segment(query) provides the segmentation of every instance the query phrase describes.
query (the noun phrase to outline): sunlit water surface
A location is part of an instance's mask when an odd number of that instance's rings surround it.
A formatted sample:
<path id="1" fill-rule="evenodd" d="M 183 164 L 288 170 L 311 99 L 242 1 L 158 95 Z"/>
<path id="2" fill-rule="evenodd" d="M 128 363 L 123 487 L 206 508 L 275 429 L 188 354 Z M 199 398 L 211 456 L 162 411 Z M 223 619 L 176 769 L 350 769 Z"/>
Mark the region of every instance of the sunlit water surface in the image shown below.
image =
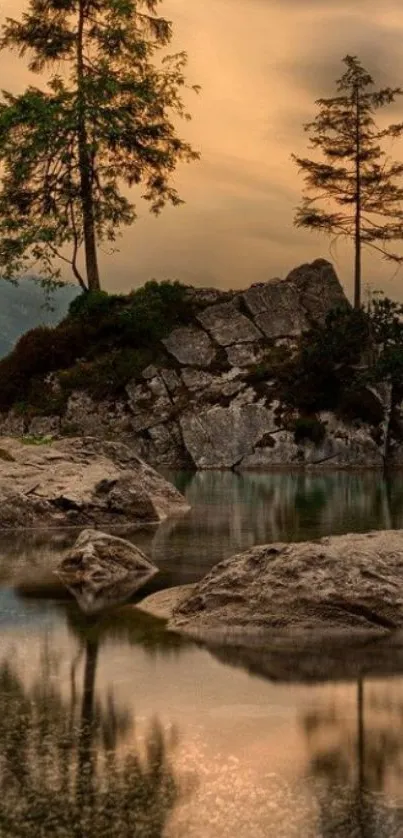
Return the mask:
<path id="1" fill-rule="evenodd" d="M 89 619 L 52 574 L 63 550 L 74 541 L 75 533 L 52 532 L 0 538 L 0 837 L 10 838 L 256 838 L 403 838 L 403 670 L 389 666 L 389 677 L 375 677 L 370 665 L 356 676 L 333 682 L 324 670 L 319 681 L 307 681 L 296 657 L 285 681 L 274 673 L 270 678 L 249 674 L 247 667 L 165 631 L 164 623 L 146 615 L 130 603 Z M 403 527 L 403 476 L 397 475 L 386 482 L 373 473 L 316 475 L 207 473 L 170 475 L 192 504 L 191 512 L 156 527 L 139 530 L 130 536 L 163 571 L 156 586 L 194 582 L 222 558 L 263 542 L 317 538 L 325 534 Z"/>

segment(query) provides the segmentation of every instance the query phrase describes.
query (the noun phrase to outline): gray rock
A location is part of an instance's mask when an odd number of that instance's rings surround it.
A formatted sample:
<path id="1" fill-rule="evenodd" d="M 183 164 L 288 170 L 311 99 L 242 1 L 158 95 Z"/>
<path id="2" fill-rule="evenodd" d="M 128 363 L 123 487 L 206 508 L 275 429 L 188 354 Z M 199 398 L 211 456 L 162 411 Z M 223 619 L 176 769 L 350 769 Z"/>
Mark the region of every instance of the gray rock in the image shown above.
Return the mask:
<path id="1" fill-rule="evenodd" d="M 168 628 L 203 637 L 223 634 L 235 637 L 264 633 L 272 642 L 286 638 L 339 633 L 380 635 L 403 626 L 403 531 L 383 531 L 366 534 L 353 534 L 323 538 L 315 542 L 263 545 L 221 562 L 197 585 L 192 593 L 174 611 Z"/>
<path id="2" fill-rule="evenodd" d="M 231 468 L 252 452 L 255 445 L 266 433 L 276 428 L 274 411 L 258 404 L 236 405 L 232 404 L 228 407 L 215 406 L 198 413 L 189 413 L 184 415 L 179 419 L 185 445 L 197 468 Z"/>
<path id="3" fill-rule="evenodd" d="M 226 352 L 229 363 L 233 366 L 239 367 L 241 368 L 255 365 L 262 361 L 264 357 L 265 351 L 262 347 L 253 343 L 239 343 L 241 344 L 236 344 L 227 348 Z"/>
<path id="4" fill-rule="evenodd" d="M 371 428 L 363 423 L 348 424 L 339 419 L 332 412 L 320 412 L 319 418 L 326 426 L 326 438 L 322 446 L 317 447 L 307 444 L 305 448 L 305 454 L 304 458 L 306 462 L 319 462 L 328 460 L 333 466 L 358 466 L 379 468 L 383 466 L 383 449 L 379 447 L 371 434 Z"/>
<path id="5" fill-rule="evenodd" d="M 210 287 L 198 287 L 188 286 L 186 290 L 186 299 L 192 303 L 195 307 L 204 308 L 215 303 L 230 301 L 234 296 L 235 292 L 231 291 L 225 291 L 221 289 Z"/>
<path id="6" fill-rule="evenodd" d="M 188 390 L 195 391 L 206 389 L 208 387 L 214 382 L 214 375 L 208 372 L 189 367 L 185 367 L 181 373 L 182 380 Z"/>
<path id="7" fill-rule="evenodd" d="M 241 369 L 235 368 L 220 375 L 213 375 L 204 371 L 189 368 L 185 368 L 182 372 L 182 379 L 187 388 L 193 393 L 197 393 L 201 402 L 206 401 L 210 403 L 215 401 L 219 402 L 222 397 L 227 397 L 235 395 L 245 388 L 244 382 L 240 377 L 241 373 Z M 196 404 L 194 410 L 198 410 Z"/>
<path id="8" fill-rule="evenodd" d="M 25 426 L 24 417 L 11 410 L 10 412 L 4 414 L 0 414 L 0 436 L 21 437 L 25 434 Z"/>
<path id="9" fill-rule="evenodd" d="M 56 571 L 64 583 L 76 598 L 82 610 L 87 614 L 99 612 L 109 605 L 115 605 L 123 601 L 140 589 L 157 574 L 158 570 L 137 547 L 124 539 L 95 530 L 87 529 L 82 532 L 74 545 L 60 563 Z"/>
<path id="10" fill-rule="evenodd" d="M 66 411 L 60 420 L 60 430 L 61 434 L 105 437 L 109 435 L 124 437 L 131 430 L 130 413 L 125 403 L 114 400 L 96 400 L 83 391 L 76 391 L 69 398 Z M 47 417 L 49 421 L 53 417 Z"/>
<path id="11" fill-rule="evenodd" d="M 310 264 L 303 264 L 289 273 L 285 281 L 294 285 L 296 289 L 300 306 L 305 310 L 308 318 L 312 322 L 323 323 L 329 310 L 341 304 L 345 305 L 347 301 L 344 292 L 331 263 L 323 259 L 318 259 Z"/>
<path id="12" fill-rule="evenodd" d="M 284 281 L 277 279 L 251 287 L 243 294 L 243 299 L 259 328 L 271 339 L 296 336 L 315 322 L 323 322 L 329 310 L 338 305 L 348 303 L 332 265 L 324 259 L 319 259 L 310 264 L 304 264 L 293 270 Z"/>
<path id="13" fill-rule="evenodd" d="M 126 387 L 126 391 L 128 398 L 128 402 L 131 412 L 131 428 L 136 433 L 149 429 L 153 426 L 165 421 L 171 416 L 174 406 L 163 381 L 158 376 L 151 379 L 144 384 L 138 384 L 135 380 L 129 383 Z M 150 387 L 154 381 L 154 392 Z"/>
<path id="14" fill-rule="evenodd" d="M 298 293 L 295 287 L 283 280 L 272 280 L 260 286 L 252 286 L 243 295 L 243 299 L 259 328 L 268 338 L 272 339 L 299 334 L 308 327 L 308 321 L 304 312 L 300 307 Z"/>
<path id="15" fill-rule="evenodd" d="M 169 393 L 174 395 L 181 387 L 181 380 L 178 374 L 173 369 L 160 369 L 160 373 Z"/>
<path id="16" fill-rule="evenodd" d="M 265 444 L 257 446 L 252 453 L 243 458 L 242 462 L 238 466 L 239 470 L 258 469 L 270 468 L 276 466 L 286 466 L 301 465 L 303 462 L 303 451 L 295 443 L 293 433 L 285 430 L 274 429 L 269 435 L 270 439 Z"/>
<path id="17" fill-rule="evenodd" d="M 54 416 L 38 416 L 33 418 L 29 424 L 28 434 L 35 437 L 58 436 L 61 430 L 61 422 L 60 417 Z"/>
<path id="18" fill-rule="evenodd" d="M 1 450 L 8 453 L 10 459 L 0 457 L 0 527 L 6 528 L 99 525 L 135 525 L 141 522 L 157 522 L 176 512 L 182 512 L 189 508 L 183 496 L 168 482 L 143 462 L 125 445 L 88 437 L 57 440 L 51 443 L 33 446 L 24 444 L 18 439 L 1 439 Z"/>
<path id="19" fill-rule="evenodd" d="M 204 329 L 208 331 L 216 342 L 222 346 L 228 346 L 237 343 L 257 341 L 263 337 L 261 333 L 250 319 L 240 312 L 236 305 L 232 302 L 207 307 L 197 318 L 202 325 Z"/>
<path id="20" fill-rule="evenodd" d="M 153 378 L 159 374 L 159 370 L 154 364 L 148 366 L 143 370 L 142 375 L 144 379 L 148 381 L 148 380 Z"/>
<path id="21" fill-rule="evenodd" d="M 174 330 L 163 342 L 169 353 L 175 357 L 181 364 L 199 367 L 209 367 L 216 355 L 216 351 L 211 341 L 206 333 L 195 327 L 185 327 Z"/>

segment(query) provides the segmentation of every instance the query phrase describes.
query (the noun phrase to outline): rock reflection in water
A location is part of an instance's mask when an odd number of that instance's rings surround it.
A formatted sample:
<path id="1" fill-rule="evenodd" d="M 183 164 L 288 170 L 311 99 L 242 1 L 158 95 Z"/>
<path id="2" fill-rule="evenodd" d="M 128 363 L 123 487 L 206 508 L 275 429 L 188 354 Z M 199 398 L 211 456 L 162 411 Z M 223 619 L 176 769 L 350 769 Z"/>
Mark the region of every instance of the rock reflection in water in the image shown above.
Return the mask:
<path id="1" fill-rule="evenodd" d="M 185 493 L 191 509 L 187 515 L 178 519 L 167 519 L 153 534 L 143 531 L 133 535 L 133 541 L 144 549 L 158 567 L 171 570 L 175 585 L 195 581 L 215 564 L 224 558 L 263 543 L 282 541 L 310 540 L 326 535 L 403 527 L 403 476 L 397 472 L 386 479 L 378 472 L 340 472 L 323 473 L 279 472 L 263 473 L 201 472 L 194 474 L 184 487 L 181 473 L 168 475 Z"/>
<path id="2" fill-rule="evenodd" d="M 175 732 L 165 732 L 156 719 L 150 725 L 142 748 L 131 743 L 130 750 L 125 756 L 120 753 L 118 747 L 132 729 L 133 721 L 128 711 L 118 710 L 110 694 L 106 707 L 102 707 L 95 701 L 95 682 L 98 648 L 97 643 L 87 639 L 83 651 L 85 655 L 83 686 L 80 694 L 76 682 L 78 659 L 72 669 L 70 700 L 63 698 L 57 687 L 57 666 L 48 649 L 44 648 L 41 672 L 32 686 L 27 686 L 8 660 L 0 668 L 0 835 L 12 838 L 115 838 L 162 838 L 168 820 L 180 796 L 180 784 L 175 774 L 171 760 L 177 739 Z"/>

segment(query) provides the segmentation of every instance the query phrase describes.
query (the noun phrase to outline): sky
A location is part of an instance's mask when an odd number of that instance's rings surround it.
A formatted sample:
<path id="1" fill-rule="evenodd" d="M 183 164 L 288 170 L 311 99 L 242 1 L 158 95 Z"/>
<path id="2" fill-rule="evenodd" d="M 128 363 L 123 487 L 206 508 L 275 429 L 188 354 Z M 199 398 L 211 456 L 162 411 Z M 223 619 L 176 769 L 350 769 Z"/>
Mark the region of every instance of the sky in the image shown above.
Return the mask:
<path id="1" fill-rule="evenodd" d="M 356 55 L 373 76 L 377 86 L 403 86 L 403 6 L 398 0 L 281 0 L 163 0 L 159 12 L 172 21 L 174 32 L 173 50 L 185 49 L 189 55 L 188 81 L 202 86 L 201 94 L 188 93 L 185 99 L 194 119 L 189 123 L 180 123 L 180 132 L 201 154 L 201 161 L 179 166 L 174 181 L 185 204 L 177 208 L 167 207 L 158 219 L 149 213 L 147 204 L 141 200 L 137 203 L 138 221 L 118 240 L 119 253 L 100 255 L 105 289 L 125 292 L 151 279 L 177 279 L 186 283 L 238 289 L 276 277 L 283 277 L 297 265 L 322 257 L 332 261 L 347 292 L 351 296 L 353 257 L 351 245 L 340 243 L 332 247 L 330 239 L 293 227 L 294 212 L 301 198 L 303 180 L 291 158 L 291 153 L 312 156 L 302 125 L 316 117 L 315 99 L 334 95 L 336 81 L 345 69 L 341 59 L 347 54 Z M 403 300 L 403 267 L 396 274 L 396 266 L 370 251 L 364 258 L 363 284 Z M 22 89 L 30 79 L 23 60 L 4 52 L 0 56 L 1 86 L 14 91 Z M 0 0 L 0 22 L 6 15 L 17 17 L 27 6 L 26 0 Z M 403 95 L 397 105 L 383 109 L 380 126 L 403 119 Z M 395 159 L 403 159 L 403 142 L 385 148 Z"/>

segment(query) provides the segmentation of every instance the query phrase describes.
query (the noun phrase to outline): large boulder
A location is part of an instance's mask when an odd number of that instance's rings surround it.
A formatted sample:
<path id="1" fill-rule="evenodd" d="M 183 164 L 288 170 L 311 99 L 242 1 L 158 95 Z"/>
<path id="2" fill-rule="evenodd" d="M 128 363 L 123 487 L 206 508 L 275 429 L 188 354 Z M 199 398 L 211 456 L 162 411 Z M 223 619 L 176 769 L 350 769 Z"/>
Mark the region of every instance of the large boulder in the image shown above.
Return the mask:
<path id="1" fill-rule="evenodd" d="M 240 312 L 237 306 L 234 302 L 229 302 L 211 306 L 205 309 L 198 317 L 199 322 L 218 344 L 224 347 L 244 342 L 258 341 L 262 338 L 262 334 L 250 319 Z"/>
<path id="2" fill-rule="evenodd" d="M 173 611 L 170 628 L 203 637 L 226 635 L 241 636 L 263 634 L 271 641 L 281 638 L 339 634 L 381 634 L 403 627 L 403 531 L 382 531 L 369 533 L 327 537 L 314 542 L 271 544 L 257 547 L 218 564 Z"/>
<path id="3" fill-rule="evenodd" d="M 105 525 L 134 525 L 140 523 L 157 522 L 176 512 L 182 512 L 189 508 L 183 496 L 167 481 L 138 457 L 125 444 L 88 437 L 50 441 L 40 445 L 26 444 L 22 439 L 0 439 L 0 527 L 4 528 Z"/>
<path id="4" fill-rule="evenodd" d="M 124 539 L 98 531 L 89 529 L 82 532 L 74 545 L 60 563 L 56 572 L 67 587 L 75 597 L 81 609 L 86 613 L 95 613 L 110 605 L 115 605 L 122 602 L 144 586 L 157 574 L 158 570 L 137 547 Z"/>
<path id="5" fill-rule="evenodd" d="M 227 407 L 215 406 L 201 410 L 197 414 L 190 412 L 182 416 L 180 422 L 184 443 L 197 468 L 232 468 L 253 452 L 254 447 L 268 432 L 277 430 L 274 407 L 268 408 L 257 403 L 240 405 L 233 402 Z"/>
<path id="6" fill-rule="evenodd" d="M 324 322 L 326 315 L 331 308 L 347 302 L 343 290 L 331 263 L 323 259 L 318 259 L 310 264 L 303 264 L 289 273 L 285 280 L 277 279 L 251 286 L 243 295 L 243 302 L 258 327 L 270 339 L 300 335 L 301 331 L 314 323 Z"/>
<path id="7" fill-rule="evenodd" d="M 163 343 L 168 351 L 180 364 L 199 367 L 209 367 L 215 357 L 216 353 L 215 347 L 207 335 L 202 329 L 194 327 L 182 327 L 173 331 Z"/>

